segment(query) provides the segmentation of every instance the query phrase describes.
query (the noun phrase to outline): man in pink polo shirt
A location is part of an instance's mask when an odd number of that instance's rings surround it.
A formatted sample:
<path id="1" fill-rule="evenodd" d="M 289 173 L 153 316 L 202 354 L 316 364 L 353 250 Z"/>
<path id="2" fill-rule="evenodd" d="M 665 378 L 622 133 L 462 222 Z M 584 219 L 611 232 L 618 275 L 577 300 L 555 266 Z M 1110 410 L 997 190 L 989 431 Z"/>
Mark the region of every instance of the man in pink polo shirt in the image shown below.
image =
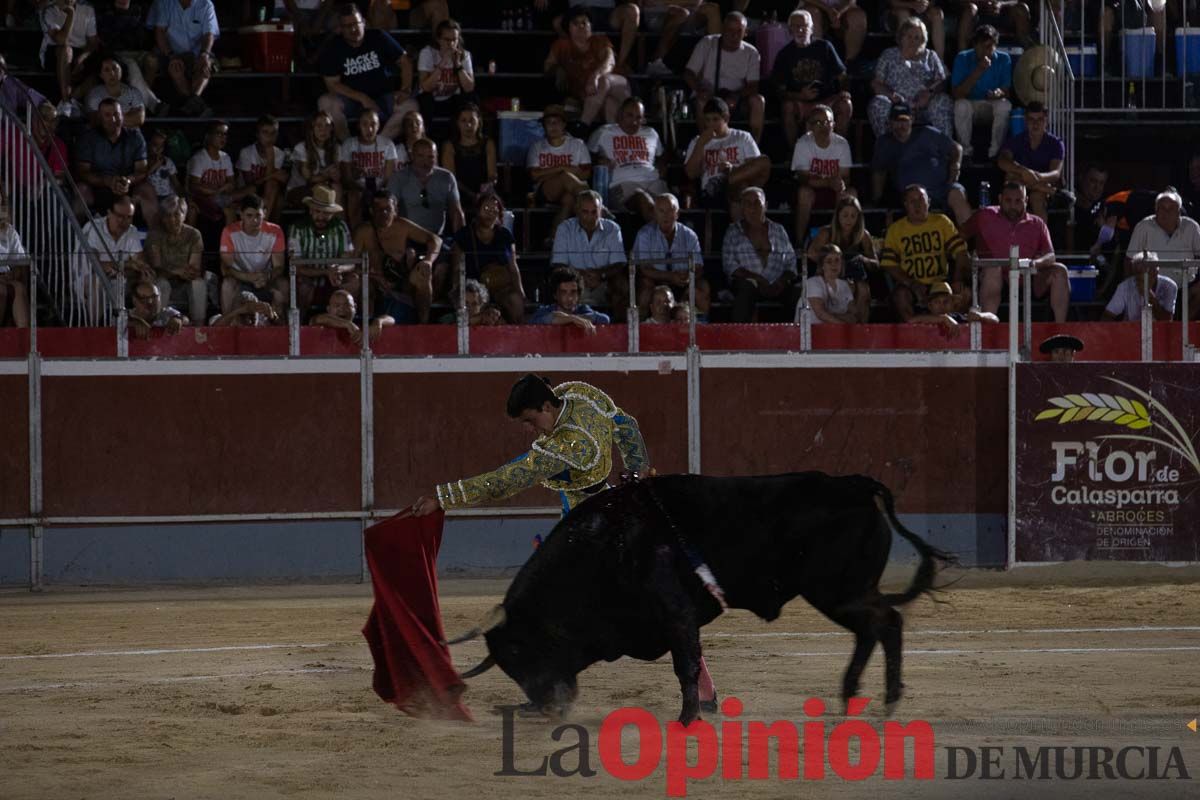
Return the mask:
<path id="1" fill-rule="evenodd" d="M 964 240 L 974 240 L 977 256 L 982 259 L 1008 258 L 1011 245 L 1017 245 L 1021 259 L 1033 259 L 1034 275 L 1032 289 L 1033 296 L 1041 300 L 1048 292 L 1055 322 L 1065 322 L 1069 303 L 1069 279 L 1066 267 L 1057 261 L 1045 220 L 1026 212 L 1026 189 L 1021 183 L 1009 182 L 1004 185 L 1000 198 L 1000 205 L 979 208 L 960 229 Z M 979 306 L 986 312 L 995 313 L 999 308 L 1003 286 L 1007 276 L 1007 268 L 987 267 L 980 272 Z"/>

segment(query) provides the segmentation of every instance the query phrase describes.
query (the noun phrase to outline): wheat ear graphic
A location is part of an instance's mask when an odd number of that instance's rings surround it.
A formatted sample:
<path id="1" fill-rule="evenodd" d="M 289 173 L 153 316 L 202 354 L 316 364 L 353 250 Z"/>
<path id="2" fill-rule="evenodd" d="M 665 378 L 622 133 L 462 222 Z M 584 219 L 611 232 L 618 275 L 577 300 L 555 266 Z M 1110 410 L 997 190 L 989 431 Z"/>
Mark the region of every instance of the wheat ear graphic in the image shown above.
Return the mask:
<path id="1" fill-rule="evenodd" d="M 1178 454 L 1200 474 L 1200 457 L 1183 426 L 1162 404 L 1145 391 L 1115 378 L 1105 377 L 1105 379 L 1124 387 L 1146 402 L 1117 395 L 1089 393 L 1073 394 L 1050 398 L 1048 402 L 1055 407 L 1041 411 L 1034 421 L 1057 420 L 1059 424 L 1087 421 L 1112 424 L 1132 430 L 1142 430 L 1153 426 L 1147 406 L 1168 422 L 1168 426 L 1158 426 L 1165 438 L 1160 439 L 1142 435 L 1114 434 L 1097 437 L 1101 439 L 1120 439 L 1142 441 L 1162 446 Z"/>

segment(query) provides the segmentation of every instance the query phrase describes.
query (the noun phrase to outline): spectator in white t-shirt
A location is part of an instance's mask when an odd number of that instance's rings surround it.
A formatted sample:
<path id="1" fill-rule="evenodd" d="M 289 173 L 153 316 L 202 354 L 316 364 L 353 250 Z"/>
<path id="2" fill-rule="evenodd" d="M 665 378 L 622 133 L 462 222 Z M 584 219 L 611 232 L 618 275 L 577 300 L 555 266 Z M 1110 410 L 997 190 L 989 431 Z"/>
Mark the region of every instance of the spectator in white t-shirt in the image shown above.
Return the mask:
<path id="1" fill-rule="evenodd" d="M 145 99 L 141 91 L 127 84 L 122 82 L 123 69 L 119 61 L 113 57 L 108 57 L 101 62 L 100 73 L 101 83 L 89 91 L 85 98 L 84 107 L 93 125 L 99 125 L 99 104 L 106 97 L 112 97 L 120 102 L 123 112 L 123 125 L 127 128 L 139 128 L 144 125 L 146 114 Z"/>
<path id="2" fill-rule="evenodd" d="M 11 304 L 14 323 L 17 328 L 29 328 L 28 267 L 24 265 L 5 264 L 3 259 L 24 257 L 26 253 L 17 230 L 10 223 L 10 210 L 5 196 L 0 193 L 0 325 L 4 319 L 7 305 Z"/>
<path id="3" fill-rule="evenodd" d="M 228 138 L 228 124 L 218 120 L 210 123 L 205 135 L 204 146 L 193 155 L 187 166 L 186 189 L 189 202 L 188 224 L 195 225 L 200 215 L 209 221 L 231 224 L 237 219 L 237 212 L 232 206 L 233 202 L 251 193 L 253 189 L 237 188 L 232 158 L 223 150 Z"/>
<path id="4" fill-rule="evenodd" d="M 342 184 L 345 190 L 348 221 L 352 229 L 362 222 L 362 204 L 364 194 L 369 195 L 383 190 L 388 184 L 395 170 L 396 160 L 396 148 L 391 140 L 379 134 L 380 118 L 376 111 L 366 110 L 359 117 L 357 136 L 347 138 L 340 147 L 339 160 L 342 171 Z"/>
<path id="5" fill-rule="evenodd" d="M 236 165 L 243 186 L 262 197 L 267 218 L 278 223 L 282 209 L 285 185 L 289 177 L 285 152 L 276 145 L 279 131 L 278 121 L 272 115 L 264 115 L 256 121 L 256 141 L 241 150 Z"/>
<path id="6" fill-rule="evenodd" d="M 841 249 L 837 245 L 829 244 L 821 248 L 818 259 L 819 268 L 817 274 L 807 279 L 805 286 L 808 303 L 812 311 L 812 322 L 817 323 L 844 323 L 851 324 L 865 321 L 859 318 L 855 298 L 855 291 L 843 277 L 843 257 Z M 800 307 L 798 303 L 796 321 L 800 321 Z"/>
<path id="7" fill-rule="evenodd" d="M 797 140 L 790 167 L 798 182 L 795 219 L 795 241 L 802 244 L 807 237 L 810 217 L 812 209 L 832 209 L 843 194 L 856 194 L 847 184 L 852 164 L 852 156 L 849 144 L 846 139 L 833 131 L 834 115 L 832 108 L 825 105 L 816 105 L 807 119 L 808 132 Z"/>
<path id="8" fill-rule="evenodd" d="M 221 289 L 221 307 L 223 315 L 230 313 L 241 292 L 250 291 L 260 300 L 270 302 L 277 315 L 282 318 L 289 292 L 289 283 L 284 274 L 285 240 L 283 232 L 279 226 L 264 219 L 262 200 L 252 193 L 241 200 L 240 207 L 240 219 L 223 230 L 220 243 L 220 255 L 223 278 Z"/>
<path id="9" fill-rule="evenodd" d="M 729 127 L 730 109 L 723 99 L 714 96 L 704 107 L 704 129 L 689 144 L 685 157 L 685 172 L 690 179 L 699 182 L 701 202 L 706 208 L 721 207 L 734 204 L 745 189 L 752 187 L 764 187 L 770 175 L 770 157 L 761 154 L 753 138 L 747 132 Z"/>
<path id="10" fill-rule="evenodd" d="M 744 41 L 748 21 L 741 12 L 733 11 L 725 16 L 722 34 L 705 36 L 696 45 L 685 69 L 684 79 L 695 94 L 696 117 L 699 117 L 711 97 L 722 97 L 733 110 L 743 111 L 748 114 L 751 132 L 756 142 L 761 140 L 765 114 L 765 101 L 759 90 L 761 63 L 760 54 L 755 47 Z"/>
<path id="11" fill-rule="evenodd" d="M 327 112 L 319 110 L 312 115 L 306 129 L 305 139 L 294 146 L 291 155 L 291 174 L 287 187 L 287 202 L 291 207 L 300 204 L 303 198 L 310 195 L 315 187 L 324 186 L 333 190 L 337 203 L 343 199 L 339 155 L 339 144 L 334 135 L 334 124 L 332 118 Z"/>
<path id="12" fill-rule="evenodd" d="M 620 107 L 617 123 L 604 125 L 596 130 L 589 140 L 588 149 L 593 153 L 595 164 L 603 164 L 611 168 L 607 206 L 614 211 L 626 210 L 638 213 L 648 222 L 654 219 L 653 197 L 667 191 L 668 187 L 661 174 L 663 147 L 656 131 L 645 125 L 644 105 L 639 99 L 632 97 L 625 100 Z"/>
<path id="13" fill-rule="evenodd" d="M 471 53 L 464 48 L 461 26 L 457 21 L 447 19 L 438 24 L 434 34 L 434 44 L 423 48 L 419 53 L 417 65 L 419 88 L 418 101 L 423 118 L 432 119 L 448 116 L 453 117 L 452 111 L 460 106 L 465 99 L 475 93 L 475 81 Z"/>
<path id="14" fill-rule="evenodd" d="M 1174 317 L 1179 285 L 1170 278 L 1159 274 L 1157 253 L 1144 251 L 1134 254 L 1131 263 L 1131 275 L 1119 284 L 1100 318 L 1104 321 L 1122 320 L 1127 321 L 1140 321 L 1144 308 L 1149 307 L 1155 321 L 1170 321 Z M 1150 289 L 1149 297 L 1144 293 L 1147 285 Z"/>
<path id="15" fill-rule="evenodd" d="M 554 219 L 551 229 L 551 237 L 560 223 L 574 212 L 575 195 L 588 188 L 587 181 L 591 174 L 591 158 L 586 145 L 582 140 L 567 134 L 565 109 L 560 105 L 550 105 L 543 111 L 542 124 L 546 136 L 531 145 L 527 154 L 527 166 L 535 187 L 535 196 L 539 195 L 548 203 L 559 205 L 559 210 Z"/>
<path id="16" fill-rule="evenodd" d="M 102 280 L 93 268 L 93 257 L 106 278 L 113 283 L 123 274 L 130 279 L 154 280 L 154 270 L 143 260 L 143 249 L 140 234 L 132 224 L 135 211 L 132 199 L 127 194 L 115 197 L 106 215 L 92 218 L 82 229 L 83 251 L 73 261 L 73 286 L 77 301 L 87 311 L 93 321 L 98 319 L 105 291 Z"/>
<path id="17" fill-rule="evenodd" d="M 40 60 L 43 67 L 50 68 L 46 52 L 51 51 L 60 94 L 59 114 L 66 117 L 81 116 L 82 110 L 78 102 L 73 96 L 73 84 L 82 81 L 87 68 L 87 59 L 100 49 L 95 11 L 90 5 L 77 4 L 75 0 L 52 0 L 44 4 L 38 18 L 44 34 L 40 50 Z"/>

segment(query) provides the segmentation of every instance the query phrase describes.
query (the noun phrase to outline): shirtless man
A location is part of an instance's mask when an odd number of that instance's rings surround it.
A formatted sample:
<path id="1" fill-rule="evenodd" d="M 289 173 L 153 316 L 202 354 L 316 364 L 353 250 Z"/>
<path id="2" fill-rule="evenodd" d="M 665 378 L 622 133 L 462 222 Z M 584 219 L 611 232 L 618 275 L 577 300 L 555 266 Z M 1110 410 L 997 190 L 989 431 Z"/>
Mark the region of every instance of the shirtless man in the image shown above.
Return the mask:
<path id="1" fill-rule="evenodd" d="M 433 261 L 442 248 L 442 240 L 438 235 L 397 214 L 395 197 L 389 193 L 375 194 L 371 202 L 371 220 L 358 226 L 354 234 L 353 243 L 355 250 L 369 255 L 371 280 L 382 286 L 382 307 L 377 308 L 377 313 L 393 317 L 397 320 L 428 324 L 433 295 Z M 417 257 L 413 244 L 423 245 L 425 255 Z"/>

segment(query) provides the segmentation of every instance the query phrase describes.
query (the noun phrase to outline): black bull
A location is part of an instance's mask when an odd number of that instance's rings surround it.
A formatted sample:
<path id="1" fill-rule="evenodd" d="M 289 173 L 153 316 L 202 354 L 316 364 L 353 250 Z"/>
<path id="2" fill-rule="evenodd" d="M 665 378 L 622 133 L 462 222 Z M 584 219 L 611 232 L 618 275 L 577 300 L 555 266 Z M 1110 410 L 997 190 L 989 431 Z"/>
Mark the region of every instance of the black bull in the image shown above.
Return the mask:
<path id="1" fill-rule="evenodd" d="M 488 659 L 463 676 L 471 678 L 495 664 L 520 685 L 532 702 L 546 713 L 564 713 L 576 695 L 576 675 L 598 660 L 613 661 L 623 656 L 653 661 L 670 651 L 682 693 L 681 721 L 687 725 L 699 715 L 698 680 L 701 651 L 699 629 L 720 615 L 722 608 L 693 570 L 697 555 L 711 568 L 730 608 L 747 609 L 769 622 L 779 617 L 783 606 L 798 595 L 855 635 L 855 647 L 841 687 L 844 701 L 857 693 L 863 669 L 877 642 L 882 643 L 886 661 L 886 700 L 889 706 L 901 698 L 902 618 L 896 607 L 930 591 L 939 565 L 951 563 L 954 557 L 933 547 L 898 523 L 890 490 L 871 478 L 810 472 L 775 476 L 728 478 L 676 475 L 627 484 L 587 499 L 562 520 L 517 575 L 490 622 L 456 641 L 486 633 Z M 914 546 L 921 560 L 909 589 L 899 594 L 881 594 L 878 584 L 890 554 L 892 527 Z"/>

